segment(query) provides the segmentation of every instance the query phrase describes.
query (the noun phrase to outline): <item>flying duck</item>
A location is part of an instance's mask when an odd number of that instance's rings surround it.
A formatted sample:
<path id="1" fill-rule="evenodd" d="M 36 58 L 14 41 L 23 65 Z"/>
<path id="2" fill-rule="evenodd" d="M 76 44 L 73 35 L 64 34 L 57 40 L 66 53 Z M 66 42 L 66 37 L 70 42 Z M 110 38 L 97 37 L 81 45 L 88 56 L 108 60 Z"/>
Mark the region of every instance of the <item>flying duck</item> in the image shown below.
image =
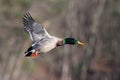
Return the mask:
<path id="1" fill-rule="evenodd" d="M 24 54 L 25 54 L 25 57 L 35 57 L 39 55 L 41 53 L 46 53 L 58 46 L 62 46 L 66 44 L 74 45 L 77 44 L 81 45 L 81 46 L 85 44 L 83 43 L 78 40 L 74 38 L 64 38 L 64 39 L 54 36 L 50 35 L 42 25 L 37 23 L 31 16 L 29 12 L 28 12 L 24 15 L 23 20 L 24 30 L 29 34 L 32 41 L 32 45 L 26 50 Z"/>

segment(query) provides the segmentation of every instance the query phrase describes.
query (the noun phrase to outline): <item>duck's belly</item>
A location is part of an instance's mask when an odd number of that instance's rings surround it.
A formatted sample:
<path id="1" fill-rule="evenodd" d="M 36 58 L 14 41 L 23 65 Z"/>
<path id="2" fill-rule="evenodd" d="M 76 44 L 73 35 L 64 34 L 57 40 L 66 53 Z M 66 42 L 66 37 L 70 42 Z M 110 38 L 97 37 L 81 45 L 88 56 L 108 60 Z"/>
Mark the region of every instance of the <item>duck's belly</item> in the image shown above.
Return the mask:
<path id="1" fill-rule="evenodd" d="M 43 47 L 41 47 L 40 52 L 41 52 L 45 53 L 48 52 L 56 47 L 56 43 L 53 41 L 49 42 L 51 41 L 47 42 L 45 42 Z"/>

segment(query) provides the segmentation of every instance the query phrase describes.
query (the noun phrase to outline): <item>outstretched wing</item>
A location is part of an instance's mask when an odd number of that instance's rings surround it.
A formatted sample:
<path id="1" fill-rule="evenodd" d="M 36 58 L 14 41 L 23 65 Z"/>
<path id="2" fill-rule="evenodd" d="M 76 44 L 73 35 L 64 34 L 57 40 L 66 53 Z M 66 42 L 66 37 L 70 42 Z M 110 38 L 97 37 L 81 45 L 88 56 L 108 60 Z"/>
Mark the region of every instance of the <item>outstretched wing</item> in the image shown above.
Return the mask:
<path id="1" fill-rule="evenodd" d="M 25 14 L 23 18 L 23 22 L 25 31 L 27 31 L 29 33 L 30 37 L 34 43 L 34 41 L 37 41 L 47 37 L 51 37 L 44 27 L 41 27 L 43 26 L 37 23 L 36 22 L 31 16 L 29 12 Z"/>

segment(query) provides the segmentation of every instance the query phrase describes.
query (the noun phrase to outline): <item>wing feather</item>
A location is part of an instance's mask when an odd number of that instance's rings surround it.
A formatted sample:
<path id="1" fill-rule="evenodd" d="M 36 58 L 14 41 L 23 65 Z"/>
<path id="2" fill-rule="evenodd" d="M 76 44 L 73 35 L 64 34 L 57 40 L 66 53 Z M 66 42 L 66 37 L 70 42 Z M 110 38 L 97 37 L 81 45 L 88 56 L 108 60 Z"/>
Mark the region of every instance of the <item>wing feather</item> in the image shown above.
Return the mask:
<path id="1" fill-rule="evenodd" d="M 52 37 L 50 35 L 43 26 L 37 23 L 36 22 L 31 16 L 29 12 L 25 14 L 23 18 L 23 22 L 25 31 L 28 33 L 29 33 L 30 37 L 32 41 L 37 41 L 43 39 L 41 38 Z"/>

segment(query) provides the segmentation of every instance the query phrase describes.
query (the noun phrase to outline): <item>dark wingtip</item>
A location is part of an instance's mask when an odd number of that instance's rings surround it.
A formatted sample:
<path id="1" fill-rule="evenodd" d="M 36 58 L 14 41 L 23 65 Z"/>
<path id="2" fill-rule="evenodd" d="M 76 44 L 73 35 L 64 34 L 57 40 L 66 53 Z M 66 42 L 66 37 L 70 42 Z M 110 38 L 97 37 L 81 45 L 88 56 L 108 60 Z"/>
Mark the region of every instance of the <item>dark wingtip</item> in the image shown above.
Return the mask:
<path id="1" fill-rule="evenodd" d="M 25 31 L 29 30 L 31 26 L 35 21 L 32 17 L 29 12 L 26 12 L 23 17 L 22 20 L 24 27 Z"/>
<path id="2" fill-rule="evenodd" d="M 25 16 L 22 18 L 24 23 L 25 22 L 32 20 L 30 21 L 34 21 L 34 20 L 30 14 L 31 13 L 27 12 L 23 15 Z"/>

